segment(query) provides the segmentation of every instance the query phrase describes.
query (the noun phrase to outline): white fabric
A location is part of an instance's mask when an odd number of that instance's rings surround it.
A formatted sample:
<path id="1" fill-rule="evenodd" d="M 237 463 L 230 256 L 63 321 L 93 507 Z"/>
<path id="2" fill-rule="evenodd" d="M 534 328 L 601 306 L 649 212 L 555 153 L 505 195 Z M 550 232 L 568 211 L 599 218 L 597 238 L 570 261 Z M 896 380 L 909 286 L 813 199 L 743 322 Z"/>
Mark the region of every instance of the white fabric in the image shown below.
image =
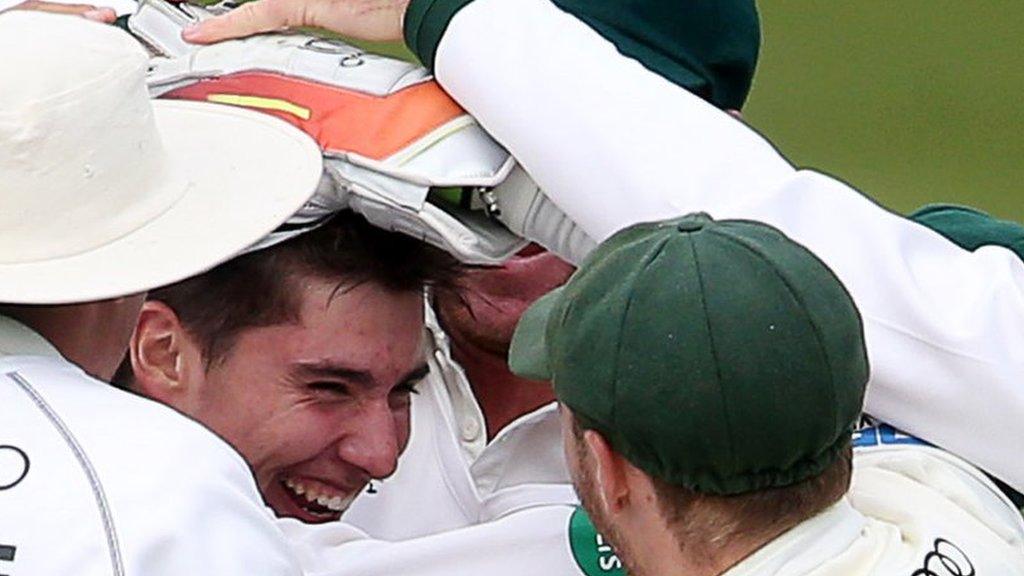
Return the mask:
<path id="1" fill-rule="evenodd" d="M 419 394 L 413 398 L 410 444 L 400 458 L 396 474 L 381 482 L 375 482 L 373 493 L 363 493 L 346 512 L 344 519 L 374 537 L 391 540 L 411 538 L 465 527 L 503 517 L 522 508 L 552 504 L 573 505 L 578 501 L 570 483 L 562 449 L 559 420 L 554 403 L 512 421 L 488 443 L 484 418 L 462 369 L 451 359 L 446 336 L 434 322 L 429 322 L 435 348 L 429 361 L 431 370 Z"/>
<path id="2" fill-rule="evenodd" d="M 97 300 L 141 292 L 195 275 L 231 257 L 284 222 L 315 191 L 322 167 L 319 150 L 308 136 L 281 121 L 255 112 L 202 103 L 150 102 L 144 82 L 148 58 L 124 31 L 75 17 L 17 11 L 0 14 L 0 142 L 0 278 L 0 303 L 49 304 Z"/>
<path id="3" fill-rule="evenodd" d="M 849 496 L 821 514 L 792 529 L 726 572 L 723 576 L 888 576 L 897 575 L 964 576 L 972 574 L 1024 575 L 1024 524 L 1020 515 L 998 490 L 972 466 L 935 448 L 904 445 L 855 450 L 853 483 Z"/>
<path id="4" fill-rule="evenodd" d="M 600 240 L 633 223 L 707 210 L 715 218 L 751 218 L 772 224 L 815 252 L 842 279 L 863 314 L 872 375 L 866 406 L 871 414 L 959 454 L 1024 491 L 1024 464 L 1017 441 L 1024 433 L 1024 264 L 1011 251 L 991 246 L 969 254 L 929 230 L 889 212 L 840 181 L 809 170 L 795 170 L 765 139 L 729 116 L 622 55 L 597 33 L 546 0 L 476 0 L 454 16 L 437 50 L 436 75 L 441 84 L 517 158 L 555 204 L 591 236 Z"/>
<path id="5" fill-rule="evenodd" d="M 7 318 L 0 320 L 0 492 L 0 545 L 14 548 L 13 560 L 0 562 L 0 571 L 14 576 L 113 575 L 179 576 L 183 574 L 252 575 L 282 576 L 300 574 L 296 561 L 261 500 L 247 465 L 227 444 L 195 423 L 164 406 L 92 379 L 62 358 L 37 335 Z"/>
<path id="6" fill-rule="evenodd" d="M 359 530 L 340 523 L 316 525 L 306 525 L 292 519 L 281 521 L 281 527 L 293 544 L 306 576 L 378 576 L 382 574 L 398 574 L 416 576 L 454 576 L 458 575 L 519 576 L 526 574 L 582 575 L 569 550 L 567 538 L 570 517 L 574 510 L 572 506 L 544 506 L 521 511 L 498 520 L 463 529 L 400 542 L 367 539 Z"/>
<path id="7" fill-rule="evenodd" d="M 522 167 L 517 165 L 506 180 L 494 190 L 499 212 L 497 218 L 512 231 L 537 243 L 567 262 L 578 265 L 599 244 L 563 212 L 537 185 Z"/>

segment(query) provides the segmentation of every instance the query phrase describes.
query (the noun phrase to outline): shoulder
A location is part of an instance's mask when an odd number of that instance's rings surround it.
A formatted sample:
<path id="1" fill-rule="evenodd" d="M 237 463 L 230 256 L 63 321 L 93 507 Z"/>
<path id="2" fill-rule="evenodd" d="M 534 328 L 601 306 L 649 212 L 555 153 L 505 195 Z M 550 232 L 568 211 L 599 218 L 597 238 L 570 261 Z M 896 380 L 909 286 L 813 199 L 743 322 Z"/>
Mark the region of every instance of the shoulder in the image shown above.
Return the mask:
<path id="1" fill-rule="evenodd" d="M 281 535 L 261 501 L 251 473 L 239 455 L 205 428 L 164 406 L 94 380 L 64 361 L 33 358 L 4 363 L 0 370 L 5 380 L 0 387 L 6 424 L 2 428 L 31 456 L 32 466 L 16 502 L 15 516 L 34 517 L 38 520 L 25 529 L 24 542 L 42 542 L 46 536 L 69 530 L 107 535 L 96 540 L 127 572 L 154 575 L 193 573 L 242 574 L 292 574 L 292 560 Z"/>
<path id="2" fill-rule="evenodd" d="M 1016 507 L 981 471 L 956 456 L 886 426 L 867 428 L 857 435 L 854 442 L 853 477 L 849 498 L 854 508 L 867 517 L 898 531 L 902 542 L 956 549 L 977 566 L 1024 566 L 1024 520 Z"/>

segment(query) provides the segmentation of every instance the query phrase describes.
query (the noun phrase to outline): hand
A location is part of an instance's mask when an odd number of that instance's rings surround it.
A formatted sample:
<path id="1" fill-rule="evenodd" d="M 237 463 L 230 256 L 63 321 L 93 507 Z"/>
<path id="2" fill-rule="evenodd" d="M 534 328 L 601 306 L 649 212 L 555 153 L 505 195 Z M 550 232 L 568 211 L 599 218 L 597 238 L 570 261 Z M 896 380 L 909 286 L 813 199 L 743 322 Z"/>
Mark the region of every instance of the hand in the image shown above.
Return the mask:
<path id="1" fill-rule="evenodd" d="M 97 8 L 96 6 L 83 4 L 66 4 L 36 0 L 28 0 L 11 8 L 11 10 L 17 10 L 36 11 L 63 14 L 77 15 L 87 19 L 103 23 L 112 23 L 116 20 L 117 16 L 116 12 L 110 8 Z"/>
<path id="2" fill-rule="evenodd" d="M 393 41 L 402 39 L 402 23 L 409 0 L 256 0 L 245 4 L 223 15 L 203 21 L 185 30 L 181 36 L 188 42 L 204 44 L 266 32 L 303 26 L 322 28 L 342 35 L 364 40 L 377 41 Z"/>

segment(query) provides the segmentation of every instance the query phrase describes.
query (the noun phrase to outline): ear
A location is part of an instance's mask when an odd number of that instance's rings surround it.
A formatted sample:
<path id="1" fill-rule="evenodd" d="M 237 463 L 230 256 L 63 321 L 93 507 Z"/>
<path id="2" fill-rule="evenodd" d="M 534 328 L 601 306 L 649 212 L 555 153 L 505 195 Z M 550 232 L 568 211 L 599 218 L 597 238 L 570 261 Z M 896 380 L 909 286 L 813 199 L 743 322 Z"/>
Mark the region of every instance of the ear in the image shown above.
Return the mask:
<path id="1" fill-rule="evenodd" d="M 627 477 L 628 467 L 628 462 L 612 448 L 606 439 L 598 432 L 594 430 L 586 430 L 583 437 L 584 450 L 588 451 L 590 461 L 594 463 L 593 478 L 595 491 L 607 513 L 611 515 L 621 512 L 630 502 L 630 488 Z"/>
<path id="2" fill-rule="evenodd" d="M 150 300 L 144 303 L 131 340 L 129 350 L 133 373 L 133 388 L 144 395 L 187 412 L 187 405 L 198 387 L 202 372 L 202 356 L 199 348 L 185 330 L 173 309 L 160 301 Z"/>

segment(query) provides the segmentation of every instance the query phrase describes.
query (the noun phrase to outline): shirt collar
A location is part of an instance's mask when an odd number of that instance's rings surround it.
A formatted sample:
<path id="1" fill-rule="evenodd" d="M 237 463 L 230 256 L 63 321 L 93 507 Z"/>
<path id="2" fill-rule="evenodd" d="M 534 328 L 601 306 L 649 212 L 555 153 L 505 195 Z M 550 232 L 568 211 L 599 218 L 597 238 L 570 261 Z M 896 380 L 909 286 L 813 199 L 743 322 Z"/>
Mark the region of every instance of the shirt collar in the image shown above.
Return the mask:
<path id="1" fill-rule="evenodd" d="M 17 321 L 8 317 L 0 315 L 0 357 L 9 356 L 36 356 L 61 357 L 60 352 L 44 338 L 32 329 Z"/>
<path id="2" fill-rule="evenodd" d="M 723 576 L 761 576 L 780 573 L 784 568 L 787 574 L 803 574 L 842 554 L 860 535 L 867 522 L 866 518 L 854 509 L 845 496 L 838 502 L 819 514 L 803 522 L 766 545 L 723 574 Z"/>

